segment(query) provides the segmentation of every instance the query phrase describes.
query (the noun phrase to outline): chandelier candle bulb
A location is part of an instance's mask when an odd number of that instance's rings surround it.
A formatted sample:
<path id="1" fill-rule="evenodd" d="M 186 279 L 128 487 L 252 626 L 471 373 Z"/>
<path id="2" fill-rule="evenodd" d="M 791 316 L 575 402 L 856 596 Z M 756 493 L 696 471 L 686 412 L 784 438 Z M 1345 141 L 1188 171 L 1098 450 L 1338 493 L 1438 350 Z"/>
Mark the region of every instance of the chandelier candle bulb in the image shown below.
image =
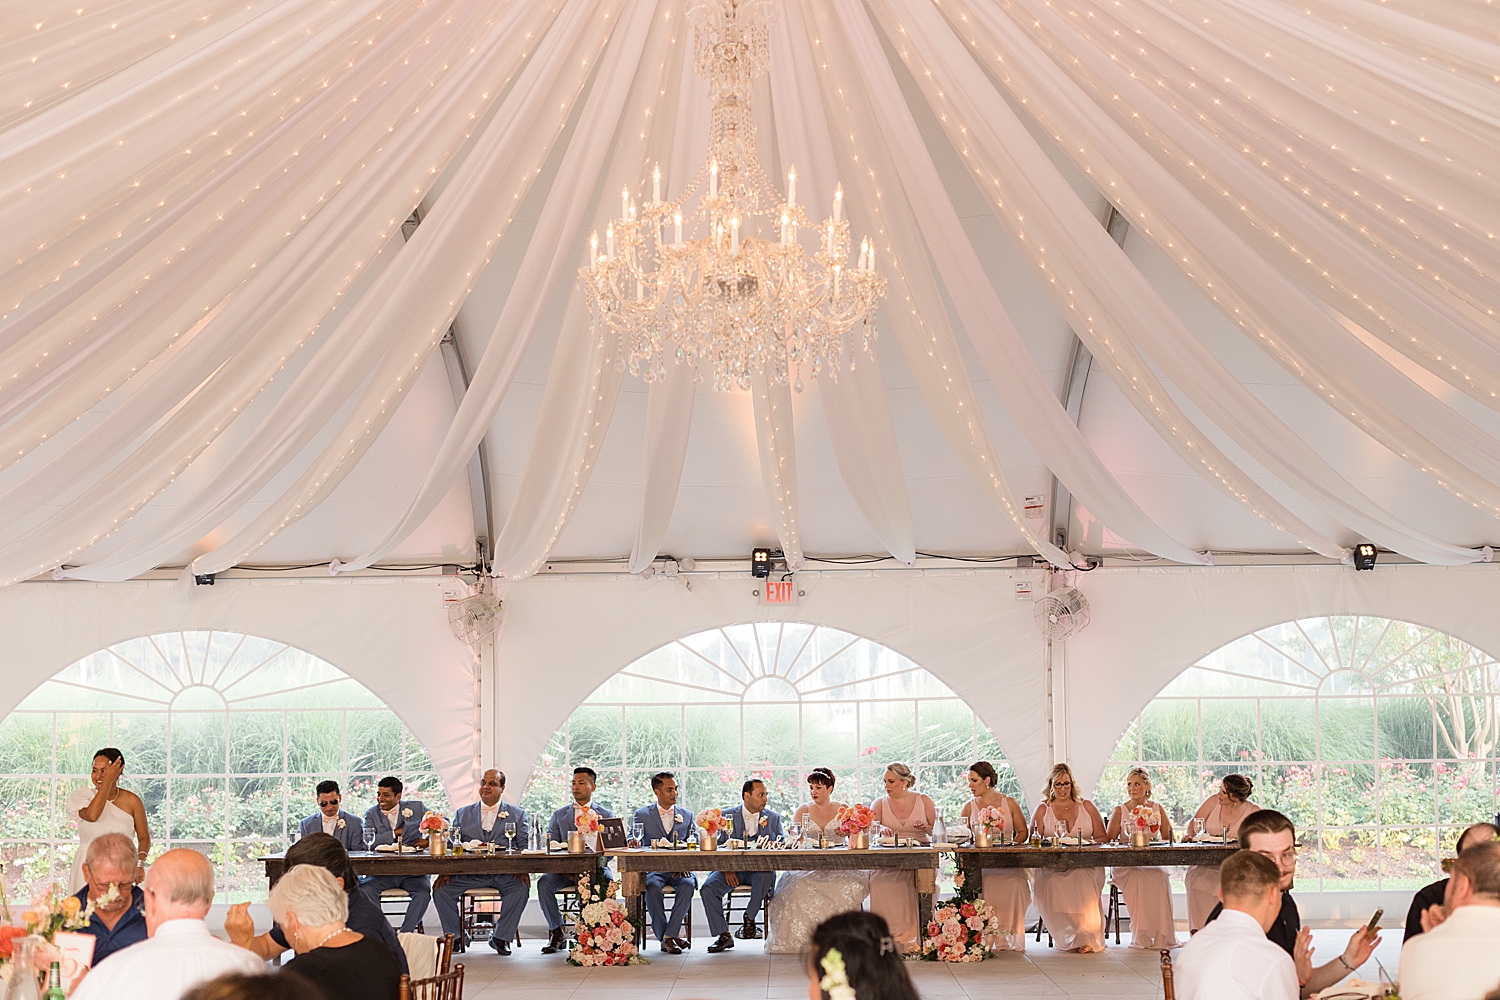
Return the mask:
<path id="1" fill-rule="evenodd" d="M 843 197 L 843 193 L 841 183 L 836 188 L 833 204 L 833 221 L 837 223 L 842 221 Z"/>
<path id="2" fill-rule="evenodd" d="M 789 207 L 795 207 L 796 203 L 796 173 L 794 165 L 788 170 L 788 191 L 787 202 Z"/>
<path id="3" fill-rule="evenodd" d="M 612 223 L 607 226 L 606 237 L 606 256 L 612 260 L 614 256 L 614 228 Z"/>
<path id="4" fill-rule="evenodd" d="M 781 225 L 780 234 L 782 246 L 787 246 L 791 243 L 790 234 L 790 215 L 784 212 L 781 217 Z"/>
<path id="5" fill-rule="evenodd" d="M 734 255 L 739 253 L 740 245 L 739 239 L 740 221 L 739 217 L 736 216 L 731 219 L 731 251 Z"/>
<path id="6" fill-rule="evenodd" d="M 719 168 L 717 158 L 710 163 L 709 184 L 709 194 L 710 198 L 716 198 L 718 191 L 718 178 Z"/>
<path id="7" fill-rule="evenodd" d="M 593 267 L 597 265 L 598 257 L 598 236 L 597 231 L 592 231 L 590 241 L 590 266 Z"/>
<path id="8" fill-rule="evenodd" d="M 630 201 L 628 187 L 622 187 L 621 197 L 622 199 L 622 219 L 630 217 Z"/>
<path id="9" fill-rule="evenodd" d="M 681 247 L 682 241 L 682 227 L 683 217 L 681 212 L 677 211 L 674 215 L 674 245 Z"/>
<path id="10" fill-rule="evenodd" d="M 661 172 L 658 163 L 653 170 L 653 204 L 659 204 L 661 203 L 660 190 Z"/>

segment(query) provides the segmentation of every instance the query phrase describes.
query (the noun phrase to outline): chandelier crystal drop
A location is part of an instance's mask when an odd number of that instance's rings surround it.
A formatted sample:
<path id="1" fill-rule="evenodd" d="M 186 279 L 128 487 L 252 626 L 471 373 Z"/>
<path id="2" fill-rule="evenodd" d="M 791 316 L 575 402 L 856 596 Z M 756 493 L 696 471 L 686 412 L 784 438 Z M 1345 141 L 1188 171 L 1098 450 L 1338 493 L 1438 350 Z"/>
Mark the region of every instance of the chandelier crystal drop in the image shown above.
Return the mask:
<path id="1" fill-rule="evenodd" d="M 590 263 L 578 272 L 599 342 L 617 366 L 651 383 L 665 376 L 668 358 L 702 370 L 711 368 L 716 391 L 750 388 L 752 373 L 763 372 L 773 383 L 784 384 L 808 366 L 815 377 L 826 370 L 833 379 L 844 364 L 854 367 L 855 337 L 866 351 L 876 336 L 874 320 L 887 280 L 875 271 L 875 243 L 862 239 L 858 261 L 850 267 L 850 234 L 840 186 L 834 194 L 831 216 L 815 227 L 819 250 L 809 253 L 801 244 L 800 230 L 814 228 L 796 200 L 796 167 L 789 170 L 784 202 L 756 159 L 751 101 L 753 80 L 769 68 L 769 23 L 775 12 L 765 0 L 713 0 L 688 9 L 695 28 L 695 67 L 709 81 L 710 137 L 706 160 L 676 200 L 662 202 L 660 166 L 652 171 L 652 201 L 638 207 L 627 188 L 621 192 L 621 216 L 608 225 L 601 248 L 597 231 L 590 238 Z"/>

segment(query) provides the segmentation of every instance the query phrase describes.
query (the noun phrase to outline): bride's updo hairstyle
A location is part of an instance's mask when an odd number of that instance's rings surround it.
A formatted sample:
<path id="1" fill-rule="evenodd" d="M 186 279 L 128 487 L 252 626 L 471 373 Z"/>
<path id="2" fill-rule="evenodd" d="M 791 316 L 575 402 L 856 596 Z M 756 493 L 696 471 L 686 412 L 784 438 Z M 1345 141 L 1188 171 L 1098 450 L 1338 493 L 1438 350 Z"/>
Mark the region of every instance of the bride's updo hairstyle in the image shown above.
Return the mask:
<path id="1" fill-rule="evenodd" d="M 876 914 L 859 909 L 835 915 L 822 923 L 812 932 L 809 956 L 809 973 L 814 982 L 820 982 L 827 973 L 822 961 L 835 949 L 841 957 L 848 986 L 853 990 L 856 1000 L 920 1000 L 908 974 L 885 919 Z M 829 1000 L 829 991 L 822 990 L 823 1000 Z"/>
<path id="2" fill-rule="evenodd" d="M 834 788 L 836 784 L 836 779 L 834 774 L 830 769 L 822 767 L 816 767 L 808 775 L 806 780 L 808 784 L 816 784 L 824 786 L 830 789 Z"/>
<path id="3" fill-rule="evenodd" d="M 998 782 L 998 773 L 990 762 L 981 760 L 973 764 L 968 770 L 986 782 L 989 788 L 995 788 Z"/>
<path id="4" fill-rule="evenodd" d="M 904 784 L 906 788 L 911 789 L 916 783 L 916 779 L 913 773 L 909 767 L 903 763 L 899 762 L 893 762 L 888 765 L 886 770 L 896 775 Z"/>

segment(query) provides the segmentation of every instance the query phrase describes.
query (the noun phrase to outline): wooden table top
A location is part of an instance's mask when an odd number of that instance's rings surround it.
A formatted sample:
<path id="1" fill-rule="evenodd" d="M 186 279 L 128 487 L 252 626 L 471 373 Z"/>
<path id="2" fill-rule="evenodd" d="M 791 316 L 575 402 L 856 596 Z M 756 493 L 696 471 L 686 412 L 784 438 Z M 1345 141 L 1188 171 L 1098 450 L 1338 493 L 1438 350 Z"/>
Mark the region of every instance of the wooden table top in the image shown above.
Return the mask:
<path id="1" fill-rule="evenodd" d="M 420 875 L 582 873 L 589 871 L 597 864 L 598 855 L 573 855 L 562 852 L 546 853 L 517 852 L 508 856 L 503 851 L 490 855 L 469 851 L 457 856 L 450 855 L 434 856 L 424 849 L 400 854 L 373 852 L 350 852 L 350 859 L 358 875 Z M 265 865 L 267 877 L 273 882 L 280 877 L 285 867 L 285 853 L 263 855 L 257 859 Z"/>
<path id="2" fill-rule="evenodd" d="M 620 872 L 705 871 L 832 870 L 863 870 L 867 869 L 924 870 L 936 868 L 940 851 L 931 847 L 851 849 L 840 847 L 824 849 L 733 849 L 723 847 L 715 851 L 682 850 L 678 851 L 640 848 L 606 851 L 605 855 L 615 859 Z"/>
<path id="3" fill-rule="evenodd" d="M 1240 848 L 1237 844 L 1192 844 L 1159 845 L 1143 848 L 1112 844 L 1098 844 L 1059 847 L 999 846 L 987 848 L 959 847 L 953 848 L 961 866 L 972 869 L 1035 868 L 1054 870 L 1100 867 L 1163 867 L 1199 865 L 1216 866 Z"/>

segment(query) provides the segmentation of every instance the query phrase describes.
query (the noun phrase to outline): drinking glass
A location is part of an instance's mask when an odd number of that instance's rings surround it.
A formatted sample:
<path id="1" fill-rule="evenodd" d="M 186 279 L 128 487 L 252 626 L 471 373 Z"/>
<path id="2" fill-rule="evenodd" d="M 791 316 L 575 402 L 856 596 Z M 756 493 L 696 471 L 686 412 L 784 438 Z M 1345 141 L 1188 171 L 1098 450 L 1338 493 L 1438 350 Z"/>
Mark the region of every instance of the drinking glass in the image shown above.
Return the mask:
<path id="1" fill-rule="evenodd" d="M 789 840 L 793 845 L 800 846 L 803 834 L 803 827 L 801 823 L 794 822 L 789 825 L 788 830 Z"/>
<path id="2" fill-rule="evenodd" d="M 636 847 L 646 847 L 650 845 L 644 844 L 644 827 L 643 823 L 634 823 L 632 826 L 632 837 Z"/>
<path id="3" fill-rule="evenodd" d="M 513 843 L 516 832 L 516 823 L 512 820 L 508 820 L 505 824 L 504 829 L 504 833 L 507 840 L 507 854 L 513 854 Z"/>
<path id="4" fill-rule="evenodd" d="M 363 840 L 367 853 L 372 851 L 375 838 L 375 832 L 372 827 L 368 826 L 363 828 L 362 835 Z"/>
<path id="5" fill-rule="evenodd" d="M 1186 837 L 1188 841 L 1196 841 L 1204 831 L 1204 821 L 1197 817 L 1190 819 L 1187 826 Z"/>
<path id="6" fill-rule="evenodd" d="M 290 827 L 288 831 L 287 839 L 288 849 L 296 843 L 300 834 L 300 828 L 296 827 Z"/>

